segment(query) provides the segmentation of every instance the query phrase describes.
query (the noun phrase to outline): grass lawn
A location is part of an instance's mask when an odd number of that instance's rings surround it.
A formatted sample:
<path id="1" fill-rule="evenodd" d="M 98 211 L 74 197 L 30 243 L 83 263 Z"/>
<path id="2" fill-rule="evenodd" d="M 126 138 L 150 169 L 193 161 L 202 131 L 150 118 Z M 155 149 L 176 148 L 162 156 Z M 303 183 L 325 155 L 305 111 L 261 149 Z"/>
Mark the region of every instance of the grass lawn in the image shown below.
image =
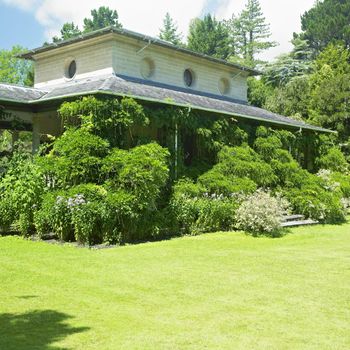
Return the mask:
<path id="1" fill-rule="evenodd" d="M 278 239 L 252 238 L 240 233 L 217 233 L 99 251 L 27 241 L 16 237 L 0 238 L 0 350 L 55 349 L 153 349 L 350 349 L 350 223 L 340 226 L 321 226 L 293 229 L 289 235 Z"/>

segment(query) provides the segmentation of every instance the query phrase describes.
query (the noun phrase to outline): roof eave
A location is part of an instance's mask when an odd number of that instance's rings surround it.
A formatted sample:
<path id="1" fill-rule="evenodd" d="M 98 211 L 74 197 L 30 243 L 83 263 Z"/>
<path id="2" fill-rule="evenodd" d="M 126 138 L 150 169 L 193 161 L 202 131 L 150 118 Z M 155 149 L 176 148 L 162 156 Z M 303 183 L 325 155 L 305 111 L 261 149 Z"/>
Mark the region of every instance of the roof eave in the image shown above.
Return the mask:
<path id="1" fill-rule="evenodd" d="M 100 94 L 105 95 L 111 95 L 121 97 L 127 97 L 149 102 L 166 104 L 167 105 L 171 105 L 179 107 L 188 108 L 225 115 L 227 115 L 244 119 L 254 120 L 270 124 L 279 125 L 295 129 L 301 129 L 319 132 L 330 133 L 336 134 L 337 132 L 332 130 L 326 129 L 320 127 L 309 125 L 302 125 L 298 126 L 290 124 L 286 122 L 280 121 L 270 121 L 260 117 L 252 116 L 213 109 L 197 106 L 190 104 L 184 104 L 169 100 L 161 100 L 153 98 L 148 98 L 143 96 L 139 96 L 131 94 L 120 93 L 109 91 L 96 90 L 94 91 L 89 91 L 82 93 L 73 93 L 58 97 L 44 98 L 37 100 L 29 101 L 29 104 L 39 104 L 56 100 L 63 100 L 68 98 L 72 98 L 81 96 L 96 95 Z"/>

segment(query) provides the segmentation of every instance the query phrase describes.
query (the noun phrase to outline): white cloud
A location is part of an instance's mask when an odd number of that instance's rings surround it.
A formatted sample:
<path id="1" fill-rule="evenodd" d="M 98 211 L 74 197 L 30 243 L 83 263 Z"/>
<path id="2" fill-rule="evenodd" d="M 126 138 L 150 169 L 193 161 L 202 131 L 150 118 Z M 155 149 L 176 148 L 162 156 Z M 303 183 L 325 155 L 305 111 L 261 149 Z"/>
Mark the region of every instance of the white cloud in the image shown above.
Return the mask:
<path id="1" fill-rule="evenodd" d="M 8 5 L 20 8 L 20 9 L 25 10 L 27 11 L 32 9 L 33 7 L 37 5 L 38 1 L 39 0 L 2 0 L 2 2 Z"/>
<path id="2" fill-rule="evenodd" d="M 186 36 L 191 19 L 209 11 L 219 18 L 230 18 L 233 13 L 238 14 L 244 7 L 247 0 L 157 0 L 151 1 L 129 0 L 81 0 L 77 1 L 71 0 L 0 0 L 0 2 L 32 12 L 39 23 L 43 26 L 47 40 L 58 33 L 63 23 L 72 21 L 81 27 L 84 18 L 90 16 L 90 10 L 102 6 L 107 6 L 118 11 L 120 21 L 125 28 L 153 36 L 158 35 L 165 13 L 169 12 L 177 23 L 180 31 Z M 290 42 L 293 32 L 300 32 L 300 14 L 312 7 L 314 0 L 259 0 L 267 20 L 271 25 L 272 39 L 280 43 L 278 47 L 271 49 L 262 55 L 264 59 L 271 59 L 281 53 L 289 51 L 291 47 Z"/>

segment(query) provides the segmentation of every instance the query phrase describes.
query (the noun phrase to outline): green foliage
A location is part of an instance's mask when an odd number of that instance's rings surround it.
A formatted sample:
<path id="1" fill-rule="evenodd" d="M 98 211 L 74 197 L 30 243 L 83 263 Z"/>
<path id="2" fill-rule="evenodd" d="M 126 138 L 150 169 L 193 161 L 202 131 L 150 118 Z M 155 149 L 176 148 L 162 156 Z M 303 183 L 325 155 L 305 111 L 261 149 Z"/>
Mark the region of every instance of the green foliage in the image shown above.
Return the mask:
<path id="1" fill-rule="evenodd" d="M 305 215 L 307 217 L 326 223 L 337 223 L 345 221 L 345 212 L 340 197 L 322 189 L 319 185 L 311 183 L 303 186 L 299 189 L 295 188 L 293 189 L 289 189 L 285 193 L 286 198 L 289 200 L 295 212 Z"/>
<path id="2" fill-rule="evenodd" d="M 322 51 L 329 43 L 333 43 L 338 41 L 342 41 L 348 49 L 350 46 L 350 33 L 348 25 L 350 21 L 350 4 L 348 1 L 328 0 L 324 0 L 322 1 L 317 1 L 313 7 L 308 11 L 305 12 L 301 18 L 302 30 L 303 31 L 301 35 L 303 39 L 307 40 L 311 48 L 315 49 L 318 52 Z"/>
<path id="3" fill-rule="evenodd" d="M 84 129 L 72 129 L 65 131 L 63 135 L 54 142 L 52 149 L 46 156 L 37 159 L 47 177 L 50 179 L 51 184 L 59 187 L 76 185 L 81 183 L 94 182 L 100 182 L 99 176 L 101 167 L 103 162 L 102 158 L 106 156 L 109 150 L 109 143 L 105 140 L 91 133 Z"/>
<path id="4" fill-rule="evenodd" d="M 33 231 L 32 223 L 33 217 L 33 213 L 41 201 L 41 198 L 45 190 L 45 184 L 43 175 L 37 165 L 32 162 L 32 160 L 19 155 L 14 158 L 7 172 L 0 182 L 0 226 L 7 231 L 11 225 L 16 225 L 21 234 L 27 235 Z"/>
<path id="5" fill-rule="evenodd" d="M 250 104 L 256 107 L 258 107 L 263 108 L 265 104 L 267 99 L 273 92 L 273 88 L 265 83 L 262 79 L 256 79 L 255 77 L 251 77 L 247 79 L 248 87 L 248 100 Z"/>
<path id="6" fill-rule="evenodd" d="M 182 34 L 178 33 L 178 29 L 177 25 L 171 17 L 169 13 L 167 12 L 164 19 L 163 20 L 163 27 L 164 28 L 160 29 L 159 38 L 166 41 L 178 46 L 182 45 Z"/>
<path id="7" fill-rule="evenodd" d="M 80 126 L 84 129 L 92 133 L 109 140 L 112 147 L 125 147 L 133 141 L 133 125 L 144 126 L 149 124 L 149 119 L 146 117 L 142 106 L 134 100 L 129 98 L 124 98 L 120 101 L 115 98 L 98 98 L 93 96 L 89 96 L 72 102 L 63 103 L 59 110 L 59 113 L 63 121 L 65 127 Z"/>
<path id="8" fill-rule="evenodd" d="M 261 157 L 251 148 L 248 146 L 243 146 L 239 147 L 224 147 L 218 154 L 219 163 L 214 167 L 225 176 L 234 176 L 242 178 L 248 178 L 255 182 L 259 186 L 267 187 L 273 185 L 277 180 L 270 165 L 263 161 Z"/>
<path id="9" fill-rule="evenodd" d="M 76 25 L 72 22 L 68 22 L 64 24 L 63 24 L 62 28 L 60 31 L 60 36 L 58 37 L 56 36 L 52 38 L 53 42 L 57 42 L 70 39 L 78 36 L 82 34 L 82 33 Z"/>
<path id="10" fill-rule="evenodd" d="M 188 37 L 188 48 L 194 51 L 212 56 L 223 59 L 226 59 L 229 55 L 229 48 L 228 43 L 229 39 L 228 30 L 225 24 L 217 20 L 209 14 L 206 14 L 203 19 L 197 18 L 193 20 L 190 25 Z"/>
<path id="11" fill-rule="evenodd" d="M 215 168 L 205 173 L 198 178 L 198 183 L 205 188 L 208 193 L 213 194 L 229 196 L 236 193 L 243 193 L 248 194 L 253 192 L 258 188 L 255 182 L 248 178 L 242 178 L 232 175 L 225 175 L 216 168 Z"/>
<path id="12" fill-rule="evenodd" d="M 312 120 L 319 125 L 338 131 L 340 140 L 344 140 L 348 138 L 350 134 L 350 123 L 349 118 L 350 112 L 348 103 L 350 87 L 350 53 L 344 47 L 337 45 L 329 45 L 319 56 L 315 62 L 315 73 L 311 75 L 310 79 L 311 85 L 311 97 L 309 110 L 310 110 Z"/>
<path id="13" fill-rule="evenodd" d="M 119 17 L 116 10 L 112 10 L 108 7 L 104 6 L 101 6 L 97 9 L 91 10 L 91 18 L 84 18 L 84 33 L 85 33 L 111 26 L 118 28 L 123 28 L 119 21 Z"/>
<path id="14" fill-rule="evenodd" d="M 238 17 L 233 17 L 228 23 L 230 30 L 231 45 L 234 49 L 233 54 L 244 60 L 245 64 L 250 66 L 254 66 L 258 63 L 257 56 L 260 53 L 268 49 L 277 45 L 277 43 L 267 40 L 271 37 L 270 29 L 262 12 L 260 4 L 258 0 L 248 0 L 244 10 L 240 14 Z"/>
<path id="15" fill-rule="evenodd" d="M 25 85 L 29 86 L 33 86 L 33 81 L 31 73 L 32 71 L 32 64 L 30 61 L 21 59 L 16 56 L 23 53 L 26 51 L 28 51 L 20 46 L 15 46 L 10 50 L 0 50 L 0 82 L 7 83 Z"/>
<path id="16" fill-rule="evenodd" d="M 336 147 L 333 147 L 329 149 L 327 153 L 321 156 L 318 160 L 319 167 L 323 169 L 328 169 L 337 172 L 345 172 L 349 169 L 349 165 L 344 155 L 340 150 L 340 149 Z"/>
<path id="17" fill-rule="evenodd" d="M 291 117 L 298 120 L 305 120 L 309 118 L 309 107 L 311 95 L 310 77 L 306 75 L 301 76 L 295 77 L 286 83 L 286 84 L 274 89 L 272 93 L 266 97 L 265 102 L 263 107 L 273 112 L 283 115 Z"/>
<path id="18" fill-rule="evenodd" d="M 102 171 L 109 180 L 108 183 L 111 188 L 116 189 L 123 189 L 133 194 L 137 198 L 139 209 L 154 209 L 156 206 L 156 202 L 161 190 L 166 184 L 169 174 L 167 159 L 170 156 L 168 151 L 155 143 L 139 146 L 128 151 L 125 151 L 117 149 L 113 150 L 109 156 L 105 158 Z"/>
<path id="19" fill-rule="evenodd" d="M 178 223 L 180 231 L 187 234 L 196 234 L 204 232 L 212 232 L 220 230 L 226 230 L 233 229 L 234 221 L 234 214 L 240 198 L 232 195 L 228 196 L 214 194 L 203 193 L 204 189 L 200 184 L 194 184 L 189 180 L 181 180 L 173 186 L 173 195 L 170 203 L 170 207 L 175 218 Z"/>
<path id="20" fill-rule="evenodd" d="M 91 18 L 84 18 L 83 23 L 83 30 L 80 30 L 78 26 L 71 22 L 64 23 L 60 31 L 60 36 L 54 36 L 51 40 L 55 43 L 57 42 L 74 38 L 80 35 L 108 27 L 112 26 L 116 28 L 122 28 L 122 24 L 118 21 L 119 17 L 117 11 L 105 6 L 101 6 L 97 9 L 91 10 Z"/>
<path id="21" fill-rule="evenodd" d="M 336 172 L 332 172 L 330 176 L 330 180 L 339 187 L 340 190 L 342 194 L 342 197 L 345 198 L 350 199 L 350 175 L 349 175 L 342 173 Z"/>

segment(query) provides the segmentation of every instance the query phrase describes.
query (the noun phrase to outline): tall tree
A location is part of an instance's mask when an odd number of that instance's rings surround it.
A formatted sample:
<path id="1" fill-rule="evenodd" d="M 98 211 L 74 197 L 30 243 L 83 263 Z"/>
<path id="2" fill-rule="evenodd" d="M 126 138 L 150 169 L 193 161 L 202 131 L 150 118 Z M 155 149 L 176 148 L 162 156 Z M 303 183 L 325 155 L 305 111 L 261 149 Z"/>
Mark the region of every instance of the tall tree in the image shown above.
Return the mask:
<path id="1" fill-rule="evenodd" d="M 69 22 L 65 23 L 60 31 L 60 36 L 58 37 L 56 36 L 52 38 L 53 42 L 57 42 L 75 37 L 81 34 L 81 32 L 77 26 L 72 22 Z"/>
<path id="2" fill-rule="evenodd" d="M 350 47 L 350 0 L 325 0 L 323 1 L 316 1 L 315 5 L 309 11 L 305 12 L 301 18 L 302 30 L 302 37 L 308 41 L 310 46 L 318 52 L 322 51 L 329 43 L 333 43 L 337 41 L 343 41 L 348 50 Z"/>
<path id="3" fill-rule="evenodd" d="M 118 28 L 122 28 L 121 24 L 118 20 L 119 16 L 116 10 L 112 10 L 108 7 L 102 6 L 97 9 L 91 11 L 91 18 L 84 18 L 84 33 L 89 32 L 111 26 Z"/>
<path id="4" fill-rule="evenodd" d="M 216 20 L 216 18 L 211 16 L 212 15 L 208 14 L 202 19 L 197 18 L 191 21 L 189 30 L 188 41 L 188 48 L 194 51 L 212 56 L 223 59 L 226 59 L 229 55 L 230 51 L 229 46 L 229 38 L 228 29 L 225 23 Z"/>
<path id="5" fill-rule="evenodd" d="M 177 25 L 171 17 L 169 13 L 167 12 L 164 19 L 163 20 L 163 26 L 160 30 L 159 38 L 166 41 L 173 43 L 175 45 L 181 45 L 182 35 L 181 33 L 178 33 L 178 29 Z"/>
<path id="6" fill-rule="evenodd" d="M 310 115 L 314 122 L 322 126 L 338 131 L 340 140 L 346 140 L 350 135 L 350 63 L 350 53 L 344 46 L 331 44 L 318 56 L 315 62 L 315 71 L 310 77 L 311 88 L 310 111 Z"/>
<path id="7" fill-rule="evenodd" d="M 9 83 L 32 86 L 33 84 L 32 68 L 32 64 L 30 61 L 21 59 L 16 56 L 27 51 L 27 50 L 19 46 L 15 46 L 10 50 L 0 50 L 0 82 Z"/>
<path id="8" fill-rule="evenodd" d="M 245 8 L 238 17 L 232 17 L 230 25 L 230 34 L 231 38 L 234 42 L 235 48 L 235 54 L 241 57 L 249 65 L 254 66 L 258 63 L 257 58 L 258 54 L 278 44 L 276 42 L 267 40 L 271 37 L 270 25 L 267 23 L 258 0 L 249 0 L 245 7 Z"/>

